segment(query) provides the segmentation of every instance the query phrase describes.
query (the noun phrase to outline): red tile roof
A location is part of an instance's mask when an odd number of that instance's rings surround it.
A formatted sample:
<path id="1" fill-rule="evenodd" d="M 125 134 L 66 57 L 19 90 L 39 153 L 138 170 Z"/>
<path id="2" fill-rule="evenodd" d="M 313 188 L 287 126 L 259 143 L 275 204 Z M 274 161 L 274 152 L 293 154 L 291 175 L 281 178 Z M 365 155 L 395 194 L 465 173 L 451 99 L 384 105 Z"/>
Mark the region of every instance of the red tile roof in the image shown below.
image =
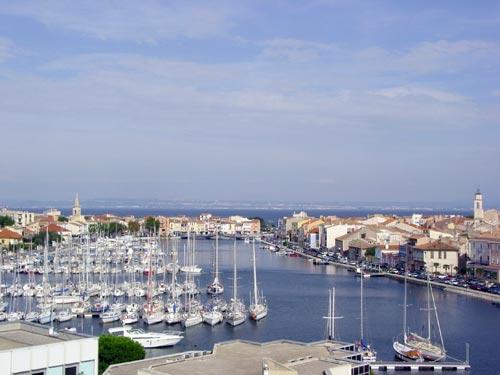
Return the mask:
<path id="1" fill-rule="evenodd" d="M 0 239 L 13 239 L 18 240 L 22 239 L 22 236 L 18 233 L 14 231 L 7 229 L 2 229 L 4 230 L 0 230 Z"/>
<path id="2" fill-rule="evenodd" d="M 69 232 L 68 231 L 68 230 L 54 223 L 52 223 L 47 226 L 41 229 L 40 232 L 46 232 L 48 227 L 48 232 L 55 233 Z"/>

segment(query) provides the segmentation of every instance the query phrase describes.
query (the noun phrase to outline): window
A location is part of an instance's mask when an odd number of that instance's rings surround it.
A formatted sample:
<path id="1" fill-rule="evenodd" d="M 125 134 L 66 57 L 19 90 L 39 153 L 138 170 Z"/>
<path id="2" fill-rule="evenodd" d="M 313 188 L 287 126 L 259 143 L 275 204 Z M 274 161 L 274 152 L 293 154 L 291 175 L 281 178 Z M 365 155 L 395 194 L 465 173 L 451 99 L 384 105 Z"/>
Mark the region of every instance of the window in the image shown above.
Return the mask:
<path id="1" fill-rule="evenodd" d="M 76 365 L 72 365 L 65 368 L 64 375 L 77 375 L 77 367 Z"/>
<path id="2" fill-rule="evenodd" d="M 444 253 L 443 256 L 444 259 L 447 259 L 447 252 L 446 251 L 442 252 Z"/>
<path id="3" fill-rule="evenodd" d="M 438 258 L 441 259 L 442 259 L 442 252 L 440 251 L 438 251 Z"/>
<path id="4" fill-rule="evenodd" d="M 430 258 L 433 259 L 434 259 L 434 251 L 430 251 Z"/>
<path id="5" fill-rule="evenodd" d="M 82 362 L 79 367 L 80 373 L 80 374 L 85 375 L 94 375 L 95 362 L 93 361 L 85 361 L 87 362 Z"/>

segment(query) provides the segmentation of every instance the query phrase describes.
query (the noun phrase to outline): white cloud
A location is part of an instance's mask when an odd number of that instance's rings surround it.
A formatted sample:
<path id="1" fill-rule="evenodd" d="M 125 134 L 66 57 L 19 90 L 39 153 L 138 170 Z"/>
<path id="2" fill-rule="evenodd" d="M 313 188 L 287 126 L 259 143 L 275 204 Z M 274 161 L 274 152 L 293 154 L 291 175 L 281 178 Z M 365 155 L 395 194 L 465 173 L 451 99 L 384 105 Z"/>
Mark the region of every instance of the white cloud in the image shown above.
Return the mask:
<path id="1" fill-rule="evenodd" d="M 332 52 L 335 48 L 332 44 L 289 38 L 277 38 L 268 40 L 261 43 L 263 47 L 259 57 L 265 59 L 283 59 L 295 62 L 306 62 L 314 60 L 326 55 L 327 54 Z"/>
<path id="2" fill-rule="evenodd" d="M 14 53 L 13 50 L 14 50 L 12 42 L 8 39 L 1 37 L 0 38 L 0 63 L 12 57 Z"/>
<path id="3" fill-rule="evenodd" d="M 427 97 L 440 102 L 447 103 L 456 103 L 465 102 L 465 97 L 449 92 L 442 90 L 432 88 L 405 86 L 401 86 L 399 87 L 395 87 L 378 90 L 373 92 L 374 94 L 379 95 L 392 99 L 408 97 Z"/>
<path id="4" fill-rule="evenodd" d="M 49 27 L 65 29 L 83 33 L 93 37 L 105 40 L 129 40 L 145 43 L 154 43 L 160 40 L 182 37 L 195 38 L 202 38 L 226 33 L 232 24 L 232 18 L 238 10 L 228 2 L 216 2 L 211 0 L 190 2 L 184 1 L 171 1 L 143 0 L 139 2 L 128 0 L 95 0 L 83 1 L 61 0 L 22 0 L 13 2 L 4 3 L 0 9 L 0 13 L 28 17 L 36 20 Z"/>

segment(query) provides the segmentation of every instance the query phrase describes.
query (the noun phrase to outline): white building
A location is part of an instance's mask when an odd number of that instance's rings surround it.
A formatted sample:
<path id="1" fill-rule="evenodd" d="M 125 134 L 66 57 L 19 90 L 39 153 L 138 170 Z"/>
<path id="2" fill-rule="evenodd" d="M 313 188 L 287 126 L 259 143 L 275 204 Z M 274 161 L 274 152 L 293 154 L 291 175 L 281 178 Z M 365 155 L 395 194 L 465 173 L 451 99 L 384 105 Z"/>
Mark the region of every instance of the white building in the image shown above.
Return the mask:
<path id="1" fill-rule="evenodd" d="M 15 224 L 21 227 L 25 227 L 31 224 L 35 221 L 35 213 L 26 211 L 14 211 L 4 209 L 0 211 L 0 215 L 5 216 L 9 216 L 13 221 L 14 219 Z"/>
<path id="2" fill-rule="evenodd" d="M 360 228 L 360 225 L 346 224 L 338 224 L 336 225 L 328 225 L 324 227 L 325 237 L 325 242 L 327 249 L 331 249 L 335 248 L 336 239 L 351 232 Z"/>
<path id="3" fill-rule="evenodd" d="M 86 336 L 74 333 L 59 332 L 50 334 L 48 327 L 30 323 L 13 322 L 0 324 L 0 375 L 22 374 L 27 375 L 98 375 L 98 338 Z"/>

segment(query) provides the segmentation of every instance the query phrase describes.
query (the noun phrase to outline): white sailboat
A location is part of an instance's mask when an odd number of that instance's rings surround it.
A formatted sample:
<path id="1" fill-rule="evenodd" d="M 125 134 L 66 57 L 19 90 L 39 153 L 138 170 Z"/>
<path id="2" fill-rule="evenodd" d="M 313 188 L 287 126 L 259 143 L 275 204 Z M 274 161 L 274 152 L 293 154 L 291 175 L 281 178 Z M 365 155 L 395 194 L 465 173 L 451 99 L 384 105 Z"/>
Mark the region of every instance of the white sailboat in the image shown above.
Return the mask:
<path id="1" fill-rule="evenodd" d="M 42 309 L 39 314 L 39 323 L 44 324 L 51 323 L 55 318 L 55 314 L 52 305 L 52 301 L 49 302 L 47 298 L 48 298 L 50 291 L 50 287 L 48 284 L 48 251 L 49 241 L 48 226 L 46 232 L 46 238 L 44 250 L 44 270 L 42 283 L 43 287 L 43 305 Z"/>
<path id="2" fill-rule="evenodd" d="M 254 239 L 252 245 L 253 267 L 253 298 L 251 303 L 249 307 L 249 314 L 251 319 L 258 321 L 262 319 L 267 316 L 268 312 L 268 308 L 267 303 L 263 296 L 259 295 L 257 283 L 256 264 L 255 241 Z"/>
<path id="3" fill-rule="evenodd" d="M 145 324 L 151 325 L 156 324 L 162 322 L 164 318 L 163 307 L 158 301 L 152 301 L 153 294 L 152 285 L 152 276 L 153 272 L 152 267 L 152 248 L 150 245 L 149 250 L 149 264 L 148 281 L 147 298 L 147 302 L 144 307 L 144 314 L 143 319 Z"/>
<path id="4" fill-rule="evenodd" d="M 365 343 L 364 336 L 364 314 L 363 283 L 364 275 L 363 270 L 364 269 L 360 268 L 360 326 L 360 339 L 356 343 L 356 349 L 362 356 L 363 361 L 368 362 L 376 362 L 376 352 L 369 344 Z"/>
<path id="5" fill-rule="evenodd" d="M 427 337 L 423 337 L 413 332 L 409 332 L 407 336 L 406 345 L 416 350 L 420 351 L 425 361 L 442 361 L 446 356 L 446 352 L 444 347 L 444 343 L 436 307 L 429 276 L 428 274 L 427 285 L 427 309 L 423 309 L 427 311 L 427 327 L 428 333 Z M 431 311 L 434 311 L 440 339 L 440 344 L 433 343 L 431 339 Z M 431 300 L 432 302 L 432 308 L 431 305 Z"/>
<path id="6" fill-rule="evenodd" d="M 335 316 L 335 289 L 333 286 L 329 291 L 329 297 L 328 316 L 324 317 L 323 318 L 327 320 L 327 339 L 330 340 L 334 340 L 335 338 L 335 320 L 337 319 L 341 319 L 344 317 L 340 316 Z"/>
<path id="7" fill-rule="evenodd" d="M 246 318 L 246 314 L 245 307 L 244 303 L 238 299 L 237 294 L 237 272 L 236 249 L 236 240 L 235 238 L 233 248 L 233 297 L 230 302 L 226 314 L 226 321 L 229 325 L 234 326 L 240 325 L 245 322 Z"/>
<path id="8" fill-rule="evenodd" d="M 404 306 L 403 317 L 403 335 L 402 340 L 398 339 L 394 340 L 393 344 L 393 348 L 395 352 L 395 356 L 399 359 L 406 361 L 410 361 L 423 362 L 424 360 L 421 351 L 413 348 L 407 345 L 407 338 L 408 340 L 407 331 L 407 284 L 406 273 L 405 271 L 404 290 L 404 301 L 403 308 Z"/>
<path id="9" fill-rule="evenodd" d="M 215 248 L 214 271 L 214 281 L 210 284 L 207 287 L 207 293 L 211 295 L 218 295 L 223 293 L 224 292 L 224 288 L 220 280 L 219 279 L 219 260 L 218 237 L 218 227 L 216 230 Z"/>

